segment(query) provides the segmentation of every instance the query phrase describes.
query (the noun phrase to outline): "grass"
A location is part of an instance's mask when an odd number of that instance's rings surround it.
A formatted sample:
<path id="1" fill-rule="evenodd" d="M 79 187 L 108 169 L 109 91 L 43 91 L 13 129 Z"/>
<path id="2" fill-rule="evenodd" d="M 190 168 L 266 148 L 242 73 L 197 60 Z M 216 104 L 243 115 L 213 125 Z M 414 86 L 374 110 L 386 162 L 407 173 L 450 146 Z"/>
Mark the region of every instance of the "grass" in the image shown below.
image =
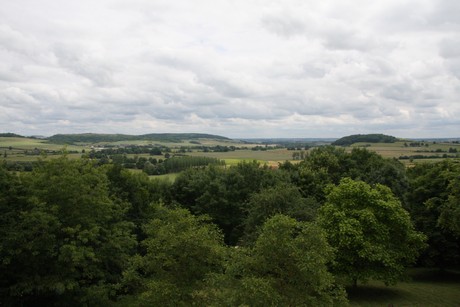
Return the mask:
<path id="1" fill-rule="evenodd" d="M 240 150 L 225 152 L 193 152 L 189 155 L 212 157 L 222 159 L 227 161 L 227 159 L 230 166 L 233 161 L 240 160 L 253 161 L 253 160 L 266 162 L 270 164 L 270 162 L 282 162 L 292 159 L 292 151 L 288 151 L 287 149 L 276 149 L 272 150 L 263 151 L 245 150 Z"/>
<path id="2" fill-rule="evenodd" d="M 65 148 L 68 150 L 75 150 L 80 151 L 86 147 L 71 145 L 66 145 L 49 143 L 48 141 L 39 139 L 25 138 L 4 137 L 0 137 L 0 148 L 4 150 L 5 148 L 8 152 L 10 146 L 15 149 L 27 150 L 40 149 L 54 150 L 56 151 L 61 150 Z M 90 149 L 87 146 L 86 149 Z"/>
<path id="3" fill-rule="evenodd" d="M 166 180 L 172 183 L 173 183 L 179 174 L 180 173 L 169 173 L 167 174 L 161 175 L 149 176 L 149 178 L 153 179 L 157 179 Z"/>
<path id="4" fill-rule="evenodd" d="M 167 180 L 172 183 L 174 182 L 179 173 L 170 173 L 162 175 L 157 175 L 147 176 L 151 179 L 156 179 Z M 128 169 L 130 172 L 135 173 L 142 173 L 143 171 L 139 169 Z"/>
<path id="5" fill-rule="evenodd" d="M 460 306 L 460 273 L 453 271 L 440 272 L 434 269 L 411 269 L 408 274 L 413 279 L 408 282 L 401 282 L 394 286 L 386 286 L 380 282 L 374 281 L 364 285 L 359 285 L 357 289 L 348 289 L 350 306 L 362 307 L 363 306 L 425 306 Z"/>

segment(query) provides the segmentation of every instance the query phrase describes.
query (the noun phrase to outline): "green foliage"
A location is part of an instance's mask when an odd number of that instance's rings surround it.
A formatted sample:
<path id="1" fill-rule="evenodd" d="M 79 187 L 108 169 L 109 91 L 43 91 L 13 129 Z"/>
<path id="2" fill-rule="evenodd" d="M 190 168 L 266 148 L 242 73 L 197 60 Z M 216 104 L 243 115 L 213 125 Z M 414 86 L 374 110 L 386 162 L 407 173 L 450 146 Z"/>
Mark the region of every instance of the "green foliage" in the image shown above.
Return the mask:
<path id="1" fill-rule="evenodd" d="M 388 284 L 393 284 L 403 276 L 404 268 L 416 260 L 420 250 L 424 247 L 425 236 L 415 231 L 411 222 L 408 212 L 403 209 L 399 200 L 395 198 L 390 189 L 382 185 L 371 186 L 361 181 L 355 181 L 348 178 L 343 178 L 339 185 L 331 188 L 328 194 L 326 204 L 319 210 L 319 223 L 325 229 L 330 244 L 337 249 L 337 255 L 334 266 L 334 270 L 337 274 L 349 277 L 356 284 L 357 280 L 364 281 L 371 279 L 381 280 Z"/>
<path id="2" fill-rule="evenodd" d="M 174 201 L 189 209 L 195 215 L 205 214 L 209 215 L 216 224 L 223 230 L 226 242 L 230 244 L 236 244 L 243 234 L 243 224 L 246 214 L 244 205 L 248 200 L 251 194 L 257 192 L 266 187 L 274 186 L 286 179 L 281 172 L 272 171 L 267 167 L 262 167 L 256 162 L 242 162 L 235 166 L 225 169 L 212 166 L 205 169 L 189 169 L 179 175 L 174 182 L 172 195 Z"/>
<path id="3" fill-rule="evenodd" d="M 109 196 L 108 181 L 101 169 L 95 168 L 89 161 L 71 160 L 63 157 L 49 162 L 41 162 L 32 173 L 22 175 L 19 186 L 23 188 L 23 195 L 6 198 L 6 206 L 1 205 L 6 217 L 2 226 L 1 260 L 2 287 L 12 305 L 35 302 L 48 305 L 63 302 L 67 304 L 99 303 L 103 300 L 110 298 L 112 286 L 119 281 L 123 269 L 136 243 L 131 233 L 133 224 L 124 220 L 125 207 L 112 201 Z"/>
<path id="4" fill-rule="evenodd" d="M 202 169 L 189 169 L 179 175 L 176 179 L 173 185 L 173 200 L 190 210 L 194 214 L 198 215 L 203 214 L 208 214 L 213 220 L 224 232 L 228 236 L 232 235 L 233 230 L 240 222 L 242 212 L 239 203 L 231 203 L 230 199 L 231 187 L 225 185 L 224 182 L 226 175 L 226 170 L 212 166 L 204 170 Z"/>
<path id="5" fill-rule="evenodd" d="M 418 164 L 414 167 L 408 170 L 408 175 L 410 179 L 410 189 L 406 196 L 408 207 L 414 220 L 416 228 L 424 233 L 428 236 L 428 242 L 429 246 L 420 259 L 421 265 L 433 266 L 444 268 L 454 266 L 460 264 L 460 239 L 458 235 L 458 225 L 460 224 L 459 213 L 459 186 L 460 164 L 446 160 L 438 163 L 426 164 Z"/>
<path id="6" fill-rule="evenodd" d="M 330 146 L 323 146 L 312 150 L 308 156 L 300 163 L 296 166 L 281 165 L 282 168 L 288 170 L 292 177 L 292 181 L 301 189 L 302 193 L 305 197 L 309 196 L 314 197 L 320 202 L 324 202 L 325 198 L 325 189 L 328 184 L 338 184 L 342 178 L 347 177 L 358 180 L 362 180 L 370 184 L 374 184 L 379 183 L 388 186 L 398 197 L 402 198 L 407 189 L 408 185 L 404 165 L 395 159 L 386 159 L 379 155 L 366 149 L 353 149 L 351 153 L 347 153 L 344 149 Z"/>
<path id="7" fill-rule="evenodd" d="M 128 270 L 124 272 L 123 284 L 128 294 L 134 295 L 140 304 L 156 306 L 170 306 L 184 305 L 192 301 L 191 293 L 200 287 L 200 283 L 209 272 L 221 271 L 224 249 L 222 235 L 215 225 L 209 223 L 209 219 L 204 217 L 198 217 L 191 215 L 186 209 L 168 209 L 160 205 L 154 206 L 155 216 L 145 227 L 146 238 L 140 243 L 146 251 L 142 254 L 134 257 Z"/>
<path id="8" fill-rule="evenodd" d="M 328 268 L 339 277 L 345 276 L 354 281 L 372 279 L 393 283 L 401 277 L 404 267 L 415 260 L 423 244 L 423 235 L 414 231 L 408 213 L 402 209 L 400 198 L 405 195 L 405 204 L 413 218 L 417 229 L 428 235 L 429 246 L 418 263 L 446 268 L 459 264 L 460 254 L 459 229 L 460 165 L 451 161 L 416 166 L 406 171 L 398 161 L 384 158 L 365 149 L 353 149 L 349 154 L 342 148 L 326 146 L 312 150 L 299 164 L 284 163 L 277 169 L 246 162 L 227 168 L 213 165 L 201 168 L 191 168 L 180 174 L 174 183 L 149 177 L 143 172 L 135 173 L 122 168 L 122 162 L 145 168 L 176 161 L 174 157 L 161 163 L 154 158 L 114 156 L 115 164 L 101 165 L 89 159 L 73 160 L 63 157 L 50 161 L 39 161 L 31 173 L 13 173 L 6 162 L 0 164 L 0 292 L 1 305 L 90 305 L 103 306 L 116 304 L 130 306 L 157 305 L 260 306 L 345 305 L 344 291 L 336 283 Z M 320 227 L 305 221 L 315 220 L 318 211 Z"/>
<path id="9" fill-rule="evenodd" d="M 441 213 L 438 220 L 438 224 L 445 230 L 450 232 L 460 239 L 460 176 L 457 176 L 450 181 L 447 189 L 449 194 L 446 202 L 442 205 L 441 209 Z"/>
<path id="10" fill-rule="evenodd" d="M 351 145 L 355 143 L 361 142 L 378 143 L 393 143 L 397 141 L 398 140 L 396 137 L 382 134 L 368 134 L 360 135 L 362 134 L 358 134 L 356 135 L 352 135 L 344 137 L 341 138 L 333 142 L 332 145 L 342 146 L 346 146 Z"/>
<path id="11" fill-rule="evenodd" d="M 234 248 L 232 257 L 228 260 L 226 269 L 224 273 L 209 276 L 205 288 L 194 295 L 203 305 L 212 306 L 328 306 L 345 304 L 346 300 L 344 290 L 335 284 L 334 276 L 327 271 L 327 265 L 333 258 L 333 250 L 328 244 L 324 232 L 318 227 L 309 223 L 303 223 L 282 215 L 276 215 L 266 221 L 258 238 L 253 248 Z"/>
<path id="12" fill-rule="evenodd" d="M 225 165 L 225 161 L 210 157 L 190 156 L 184 156 L 180 157 L 174 157 L 166 159 L 163 163 L 161 163 L 154 165 L 147 161 L 144 167 L 144 171 L 149 175 L 157 175 L 169 173 L 174 173 L 182 171 L 191 168 L 196 167 L 200 167 L 210 165 Z"/>
<path id="13" fill-rule="evenodd" d="M 364 181 L 369 184 L 382 184 L 390 188 L 395 195 L 401 199 L 402 199 L 408 188 L 408 182 L 404 165 L 396 159 L 386 159 L 374 152 L 361 148 L 354 148 L 350 154 L 350 160 L 348 168 L 347 175 L 353 179 Z"/>
<path id="14" fill-rule="evenodd" d="M 263 189 L 259 192 L 255 193 L 250 196 L 249 200 L 245 206 L 247 211 L 247 216 L 244 222 L 245 228 L 245 241 L 253 241 L 257 236 L 257 230 L 267 219 L 277 214 L 283 214 L 292 217 L 299 221 L 313 221 L 316 217 L 316 211 L 320 205 L 312 198 L 303 198 L 298 188 L 292 185 L 282 184 L 276 186 Z"/>

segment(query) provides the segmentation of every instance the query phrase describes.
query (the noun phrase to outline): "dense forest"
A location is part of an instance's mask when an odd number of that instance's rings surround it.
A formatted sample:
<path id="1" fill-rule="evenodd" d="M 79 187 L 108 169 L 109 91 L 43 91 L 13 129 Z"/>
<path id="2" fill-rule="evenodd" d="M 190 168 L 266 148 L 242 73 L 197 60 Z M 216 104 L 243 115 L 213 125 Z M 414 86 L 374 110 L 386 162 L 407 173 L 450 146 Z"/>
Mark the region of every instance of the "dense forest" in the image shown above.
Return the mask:
<path id="1" fill-rule="evenodd" d="M 31 172 L 12 172 L 0 163 L 0 298 L 3 306 L 190 306 L 341 306 L 347 303 L 346 287 L 356 287 L 371 279 L 393 284 L 404 278 L 405 269 L 411 265 L 447 269 L 460 265 L 460 163 L 453 161 L 419 164 L 407 169 L 397 159 L 388 159 L 360 147 L 350 151 L 330 146 L 314 148 L 298 163 L 285 162 L 274 168 L 254 162 L 243 162 L 227 168 L 219 164 L 187 168 L 173 182 L 150 178 L 144 173 L 133 173 L 116 162 L 101 164 L 89 158 L 73 160 L 64 156 L 51 160 L 43 159 L 34 164 Z"/>
<path id="2" fill-rule="evenodd" d="M 355 143 L 361 142 L 376 143 L 393 143 L 397 141 L 398 140 L 396 137 L 382 134 L 358 134 L 356 135 L 352 135 L 343 137 L 333 142 L 332 141 L 332 145 L 342 146 L 346 146 L 351 145 Z"/>

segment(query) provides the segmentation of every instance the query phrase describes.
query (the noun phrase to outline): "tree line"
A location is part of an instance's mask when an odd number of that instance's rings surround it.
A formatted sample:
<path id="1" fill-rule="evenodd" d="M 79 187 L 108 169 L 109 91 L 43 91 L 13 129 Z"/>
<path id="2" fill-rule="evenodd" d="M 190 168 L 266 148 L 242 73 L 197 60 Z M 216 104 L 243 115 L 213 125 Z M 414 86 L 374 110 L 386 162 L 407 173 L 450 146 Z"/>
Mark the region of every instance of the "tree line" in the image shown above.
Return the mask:
<path id="1" fill-rule="evenodd" d="M 251 306 L 282 305 L 294 306 L 341 305 L 346 303 L 346 286 L 373 279 L 392 284 L 403 278 L 405 267 L 412 265 L 448 268 L 458 265 L 460 260 L 460 164 L 447 160 L 431 164 L 418 164 L 408 170 L 396 159 L 386 159 L 375 153 L 358 148 L 348 153 L 341 148 L 321 147 L 313 150 L 298 164 L 286 162 L 274 169 L 256 162 L 245 162 L 226 168 L 215 164 L 202 168 L 189 168 L 179 174 L 174 182 L 151 179 L 144 173 L 132 173 L 117 163 L 100 164 L 90 159 L 71 160 L 64 156 L 53 160 L 40 160 L 29 173 L 14 173 L 0 165 L 0 296 L 4 306 L 48 305 L 53 306 L 109 305 L 122 306 L 162 305 Z"/>

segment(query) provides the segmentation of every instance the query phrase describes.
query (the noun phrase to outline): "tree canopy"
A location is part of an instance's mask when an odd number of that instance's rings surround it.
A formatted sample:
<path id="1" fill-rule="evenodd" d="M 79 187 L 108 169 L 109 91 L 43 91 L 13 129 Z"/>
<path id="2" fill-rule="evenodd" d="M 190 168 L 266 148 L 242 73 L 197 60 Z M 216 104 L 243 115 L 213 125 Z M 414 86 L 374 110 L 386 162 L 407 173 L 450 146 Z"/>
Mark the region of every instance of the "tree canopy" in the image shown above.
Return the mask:
<path id="1" fill-rule="evenodd" d="M 359 134 L 355 135 L 352 135 L 343 137 L 333 142 L 332 145 L 345 146 L 351 145 L 358 142 L 380 143 L 393 143 L 397 141 L 398 140 L 396 137 L 382 134 Z"/>
<path id="2" fill-rule="evenodd" d="M 224 273 L 211 275 L 207 279 L 206 287 L 195 295 L 203 305 L 212 306 L 322 306 L 343 305 L 346 301 L 345 291 L 336 283 L 334 276 L 328 271 L 327 265 L 334 259 L 333 249 L 328 245 L 324 231 L 314 224 L 303 222 L 298 222 L 294 219 L 283 215 L 275 215 L 265 222 L 259 236 L 252 247 L 234 249 L 231 257 L 228 261 Z"/>
<path id="3" fill-rule="evenodd" d="M 387 187 L 377 184 L 374 188 L 362 181 L 355 181 L 348 178 L 343 178 L 339 185 L 330 188 L 326 202 L 319 211 L 319 224 L 325 229 L 330 245 L 337 249 L 337 255 L 333 270 L 338 274 L 346 276 L 356 285 L 356 281 L 366 281 L 371 278 L 383 281 L 387 284 L 392 284 L 402 277 L 405 266 L 415 262 L 420 251 L 424 246 L 425 236 L 414 229 L 408 212 L 404 210 L 400 202 Z"/>
<path id="4" fill-rule="evenodd" d="M 285 162 L 274 168 L 255 162 L 243 162 L 231 167 L 216 165 L 188 169 L 178 174 L 174 182 L 152 178 L 141 172 L 133 172 L 117 162 L 102 164 L 88 157 L 76 160 L 64 156 L 48 160 L 45 156 L 28 171 L 7 171 L 6 163 L 0 163 L 0 294 L 4 306 L 159 305 L 255 306 L 304 305 L 343 305 L 346 301 L 343 287 L 346 280 L 355 282 L 376 279 L 391 284 L 400 279 L 406 267 L 414 263 L 446 269 L 460 264 L 459 204 L 460 194 L 460 164 L 450 161 L 416 165 L 406 170 L 398 160 L 384 158 L 374 152 L 358 148 L 347 152 L 343 147 L 323 146 L 309 151 L 299 163 Z M 151 161 L 142 156 L 137 162 Z M 424 251 L 426 234 L 428 246 Z"/>
<path id="5" fill-rule="evenodd" d="M 419 164 L 408 170 L 409 181 L 410 183 L 406 198 L 407 205 L 415 224 L 416 228 L 424 233 L 428 236 L 428 247 L 422 254 L 419 260 L 419 264 L 444 268 L 460 264 L 460 244 L 459 227 L 460 223 L 459 188 L 460 164 L 448 161 L 428 164 Z"/>
<path id="6" fill-rule="evenodd" d="M 52 161 L 39 163 L 32 173 L 26 173 L 16 180 L 21 180 L 22 194 L 15 193 L 6 199 L 6 205 L 1 209 L 6 211 L 1 224 L 2 243 L 0 250 L 1 256 L 2 290 L 7 293 L 13 305 L 20 304 L 41 303 L 37 298 L 46 299 L 42 303 L 46 305 L 49 301 L 71 304 L 101 303 L 110 298 L 111 287 L 119 281 L 120 274 L 137 244 L 132 234 L 133 224 L 123 219 L 126 208 L 109 197 L 108 181 L 100 168 L 95 168 L 91 161 L 71 160 L 63 157 Z M 11 187 L 5 187 L 11 191 Z"/>

